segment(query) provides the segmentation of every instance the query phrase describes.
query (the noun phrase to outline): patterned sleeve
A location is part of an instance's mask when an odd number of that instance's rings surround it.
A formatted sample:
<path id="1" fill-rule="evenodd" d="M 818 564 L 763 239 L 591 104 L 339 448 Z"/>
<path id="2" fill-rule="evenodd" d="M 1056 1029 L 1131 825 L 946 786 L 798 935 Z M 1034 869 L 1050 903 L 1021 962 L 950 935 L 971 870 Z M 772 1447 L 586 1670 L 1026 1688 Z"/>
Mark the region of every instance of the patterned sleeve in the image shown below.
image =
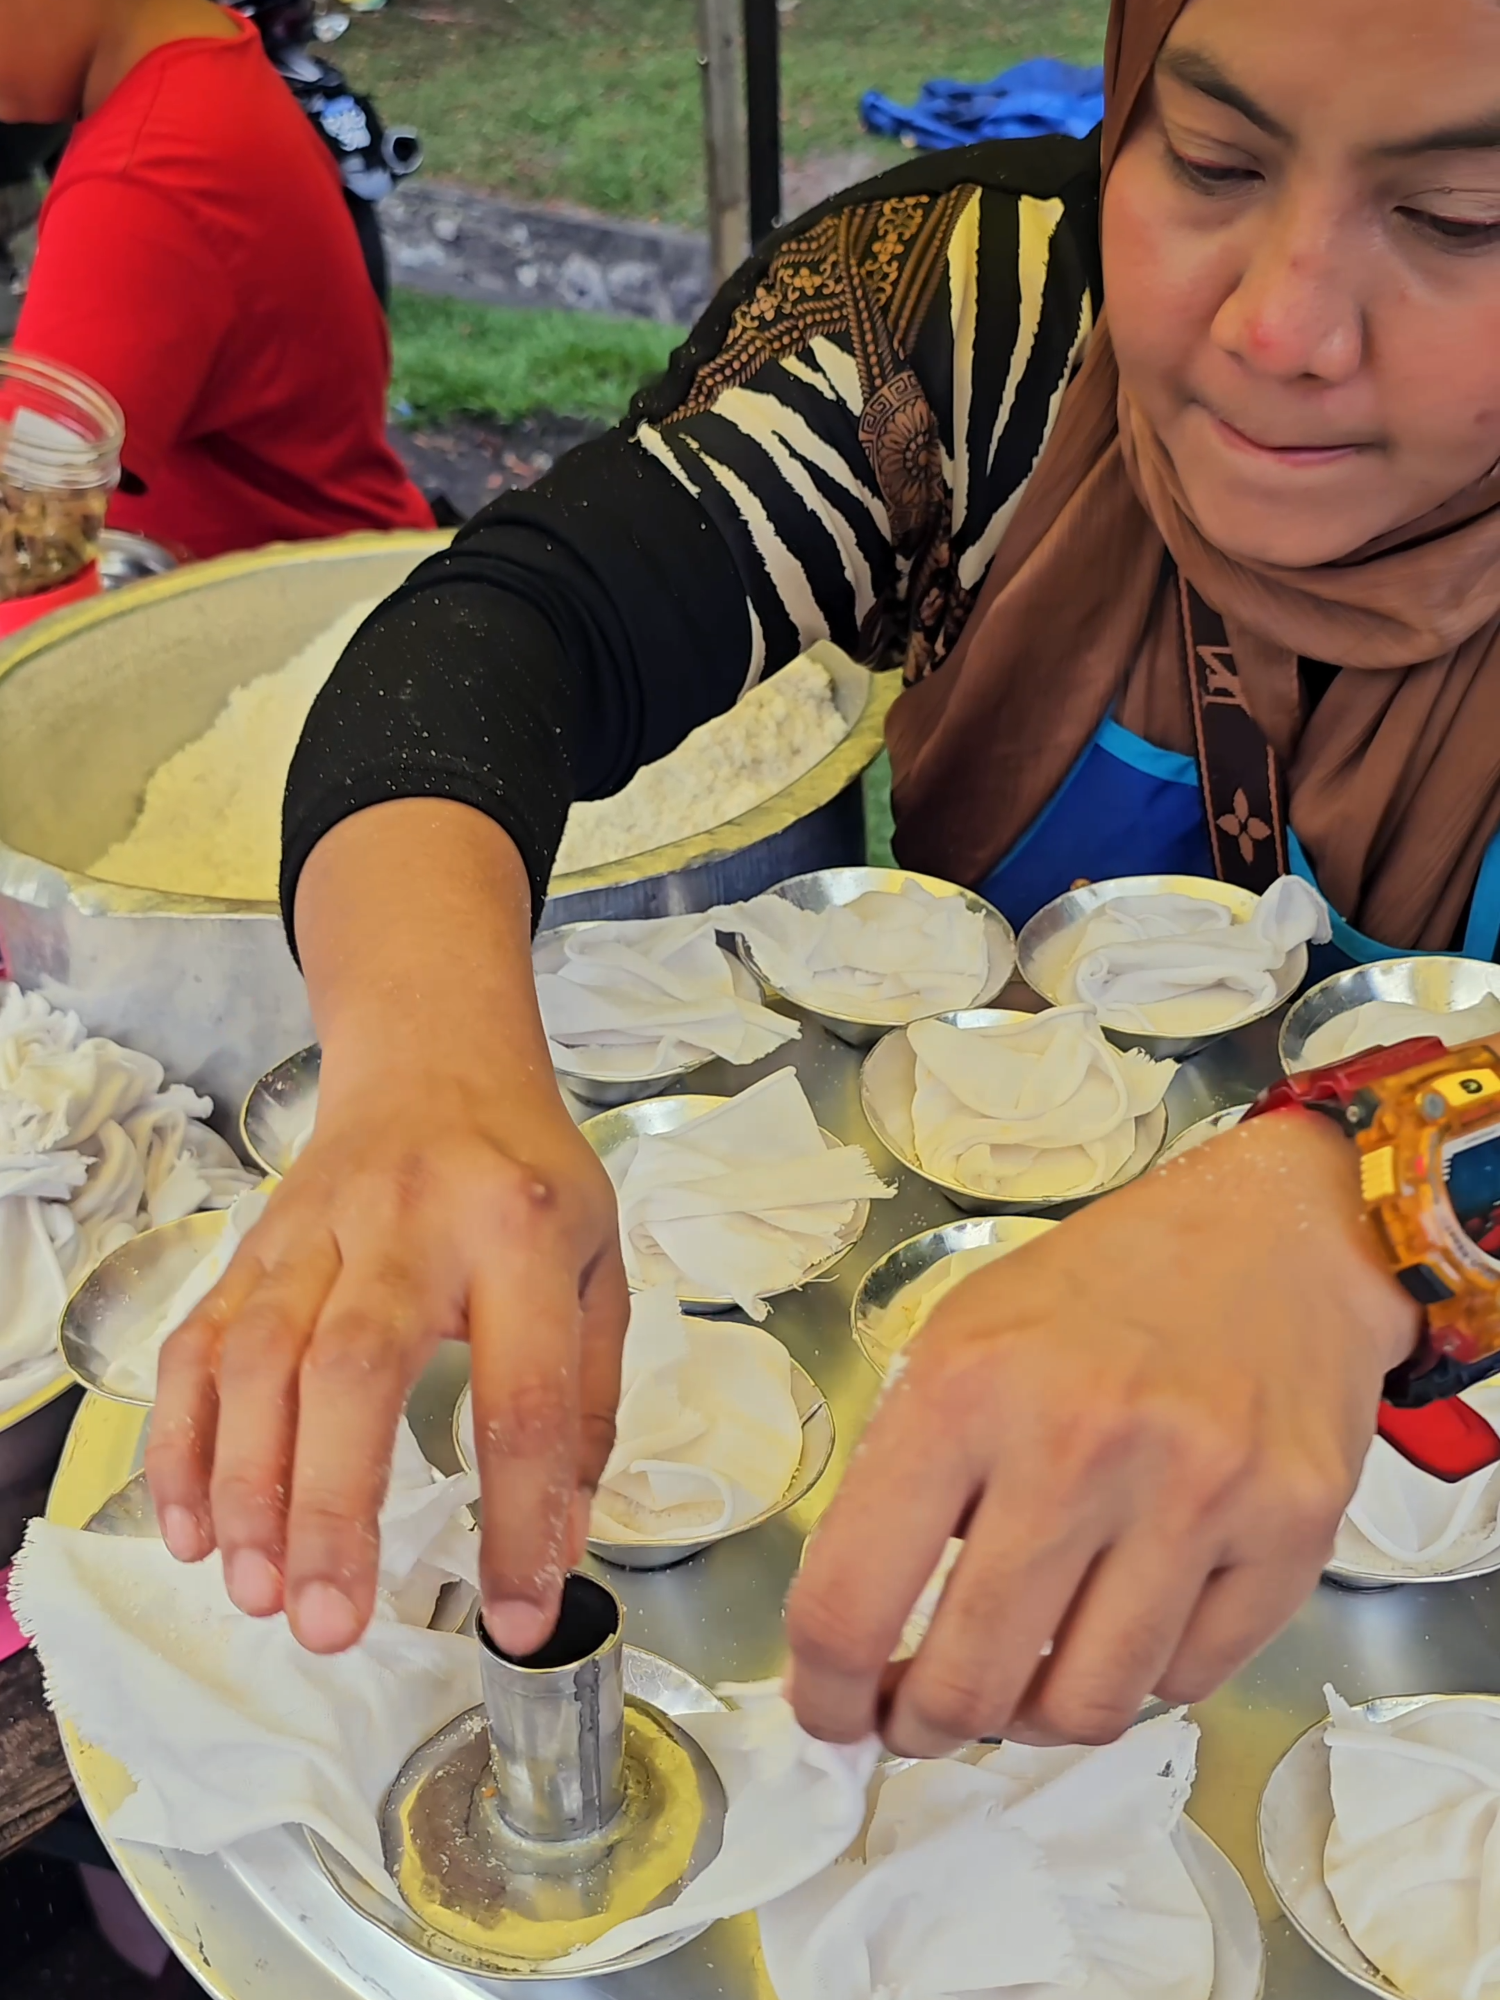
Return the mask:
<path id="1" fill-rule="evenodd" d="M 640 395 L 625 426 L 568 454 L 535 488 L 497 498 L 383 604 L 356 636 L 313 706 L 287 782 L 282 895 L 290 924 L 300 870 L 312 848 L 341 818 L 384 801 L 421 795 L 456 800 L 492 817 L 518 845 L 539 911 L 570 804 L 607 795 L 816 639 L 829 637 L 862 659 L 919 676 L 938 664 L 958 633 L 1090 331 L 1097 304 L 1098 147 L 1063 140 L 999 144 L 912 162 L 792 227 L 717 297 L 661 381 Z"/>
<path id="2" fill-rule="evenodd" d="M 638 402 L 635 442 L 669 471 L 707 513 L 729 547 L 750 605 L 752 650 L 746 685 L 824 636 L 870 662 L 901 665 L 912 679 L 936 666 L 956 638 L 1089 337 L 1096 316 L 1092 210 L 1070 227 L 1067 201 L 971 185 L 837 209 L 782 246 L 755 289 L 734 308 L 721 347 Z"/>

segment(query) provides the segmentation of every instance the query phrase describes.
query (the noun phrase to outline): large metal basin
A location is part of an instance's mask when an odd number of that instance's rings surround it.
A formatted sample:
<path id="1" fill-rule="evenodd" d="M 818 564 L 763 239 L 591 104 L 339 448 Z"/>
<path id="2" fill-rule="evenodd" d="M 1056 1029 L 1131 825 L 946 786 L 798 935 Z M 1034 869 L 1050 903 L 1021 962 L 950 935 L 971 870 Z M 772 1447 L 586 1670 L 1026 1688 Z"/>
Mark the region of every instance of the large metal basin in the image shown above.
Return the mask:
<path id="1" fill-rule="evenodd" d="M 275 548 L 190 567 L 50 616 L 0 652 L 0 939 L 12 978 L 79 1013 L 89 1028 L 159 1057 L 174 1080 L 190 1081 L 215 1098 L 215 1122 L 229 1134 L 245 1093 L 265 1067 L 305 1041 L 312 1031 L 305 990 L 286 946 L 274 905 L 195 898 L 109 884 L 88 874 L 88 865 L 130 829 L 149 775 L 170 755 L 207 729 L 233 688 L 287 661 L 352 603 L 386 593 L 446 537 L 399 533 Z"/>
<path id="2" fill-rule="evenodd" d="M 200 898 L 110 884 L 87 873 L 90 864 L 129 830 L 151 772 L 208 727 L 232 689 L 284 663 L 353 603 L 389 592 L 446 537 L 397 533 L 273 548 L 193 566 L 53 615 L 0 651 L 0 942 L 11 977 L 80 1014 L 89 1028 L 156 1055 L 173 1079 L 192 1082 L 215 1098 L 215 1123 L 231 1136 L 237 1111 L 258 1077 L 315 1037 L 307 1000 L 273 904 Z M 859 775 L 879 749 L 895 676 L 874 677 L 830 647 L 824 651 L 851 734 L 827 758 L 776 798 L 707 835 L 556 881 L 543 923 L 698 909 L 755 892 L 794 872 L 863 859 Z"/>

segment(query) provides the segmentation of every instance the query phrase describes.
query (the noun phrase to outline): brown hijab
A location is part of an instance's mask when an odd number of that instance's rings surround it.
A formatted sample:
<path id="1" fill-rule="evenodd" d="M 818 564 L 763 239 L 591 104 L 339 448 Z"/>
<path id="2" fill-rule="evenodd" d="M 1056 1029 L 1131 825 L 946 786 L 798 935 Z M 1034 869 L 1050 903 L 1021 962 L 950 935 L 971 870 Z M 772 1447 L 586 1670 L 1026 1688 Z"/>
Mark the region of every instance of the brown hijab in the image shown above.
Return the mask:
<path id="1" fill-rule="evenodd" d="M 1333 906 L 1358 928 L 1388 944 L 1441 949 L 1450 946 L 1500 814 L 1500 467 L 1429 515 L 1333 564 L 1299 570 L 1241 561 L 1210 545 L 1196 526 L 1163 445 L 1121 389 L 1105 314 L 949 661 L 902 696 L 889 719 L 899 853 L 904 863 L 968 883 L 980 882 L 1053 796 L 1107 712 L 1163 746 L 1190 752 L 1193 740 L 1182 639 L 1164 551 L 1225 620 L 1251 710 L 1287 765 L 1291 821 Z M 1114 0 L 1107 48 L 1103 170 L 1106 175 L 1162 45 L 1187 0 Z M 1311 716 L 1304 718 L 1298 657 L 1341 668 Z"/>

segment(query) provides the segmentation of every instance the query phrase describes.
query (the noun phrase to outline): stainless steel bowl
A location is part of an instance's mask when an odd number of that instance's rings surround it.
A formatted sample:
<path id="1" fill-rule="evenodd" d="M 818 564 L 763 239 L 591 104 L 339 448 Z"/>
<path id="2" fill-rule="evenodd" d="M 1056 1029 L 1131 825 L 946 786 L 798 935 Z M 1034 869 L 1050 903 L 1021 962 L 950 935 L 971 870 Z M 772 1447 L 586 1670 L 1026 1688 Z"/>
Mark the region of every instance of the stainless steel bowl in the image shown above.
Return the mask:
<path id="1" fill-rule="evenodd" d="M 1289 1010 L 1278 1035 L 1278 1053 L 1287 1075 L 1309 1067 L 1305 1049 L 1312 1035 L 1331 1021 L 1371 1001 L 1405 1004 L 1433 1013 L 1455 1012 L 1477 1004 L 1487 997 L 1500 997 L 1500 965 L 1456 956 L 1416 955 L 1368 963 L 1334 974 L 1311 987 Z"/>
<path id="2" fill-rule="evenodd" d="M 106 591 L 116 590 L 146 579 L 171 572 L 179 566 L 178 557 L 164 545 L 138 534 L 106 527 L 100 537 L 97 557 L 102 588 Z"/>
<path id="3" fill-rule="evenodd" d="M 321 1049 L 316 1043 L 300 1050 L 258 1079 L 241 1108 L 239 1134 L 244 1151 L 265 1173 L 284 1178 L 310 1137 L 316 1115 L 321 1062 Z"/>
<path id="4" fill-rule="evenodd" d="M 682 1064 L 626 1078 L 598 1074 L 578 1065 L 589 1053 L 584 1048 L 569 1052 L 571 1058 L 566 1066 L 553 1065 L 559 1083 L 586 1104 L 609 1109 L 655 1096 L 716 1059 L 707 1052 Z M 553 972 L 562 959 L 566 940 L 577 933 L 598 927 L 593 922 L 559 926 L 538 935 L 533 951 L 534 970 Z M 736 992 L 745 1000 L 760 1000 L 760 984 L 753 970 L 732 952 L 724 951 Z"/>
<path id="5" fill-rule="evenodd" d="M 834 1420 L 826 1398 L 811 1377 L 794 1361 L 791 1365 L 792 1389 L 801 1422 L 803 1439 L 801 1456 L 789 1486 L 779 1499 L 756 1515 L 732 1527 L 702 1538 L 683 1542 L 633 1540 L 619 1543 L 590 1536 L 587 1547 L 601 1561 L 630 1570 L 655 1570 L 674 1566 L 721 1542 L 733 1539 L 767 1523 L 803 1500 L 817 1484 L 830 1463 L 836 1439 Z M 471 1391 L 467 1384 L 454 1411 L 453 1428 L 454 1450 L 465 1471 L 474 1470 L 475 1453 Z"/>
<path id="6" fill-rule="evenodd" d="M 1244 1117 L 1251 1105 L 1245 1103 L 1233 1105 L 1214 1111 L 1186 1128 L 1164 1148 L 1155 1164 L 1163 1165 L 1195 1149 L 1221 1133 L 1235 1127 Z"/>
<path id="7" fill-rule="evenodd" d="M 1016 967 L 1016 935 L 1000 912 L 971 891 L 938 878 L 902 869 L 850 866 L 820 869 L 779 882 L 767 892 L 815 914 L 844 905 L 869 892 L 899 893 L 906 883 L 916 883 L 933 895 L 955 897 L 984 922 L 989 955 L 989 973 L 983 989 L 973 1000 L 973 1006 L 989 1005 L 1004 989 Z M 768 993 L 775 992 L 804 1018 L 816 1022 L 850 1045 L 866 1048 L 892 1029 L 922 1017 L 922 1012 L 887 1008 L 881 1012 L 857 1016 L 837 1015 L 816 1009 L 793 994 L 778 991 L 756 961 L 749 943 L 742 942 L 739 948 Z"/>
<path id="8" fill-rule="evenodd" d="M 1258 1819 L 1260 1857 L 1265 1876 L 1281 1908 L 1294 1929 L 1318 1956 L 1362 1990 L 1394 2000 L 1413 2000 L 1369 1962 L 1345 1928 L 1324 1879 L 1324 1855 L 1333 1820 L 1329 1753 L 1324 1737 L 1330 1719 L 1326 1717 L 1302 1735 L 1276 1766 L 1261 1797 Z M 1467 1695 L 1422 1695 L 1382 1698 L 1355 1705 L 1361 1713 L 1378 1722 L 1392 1720 L 1438 1702 L 1482 1700 L 1493 1709 L 1495 1697 Z"/>
<path id="9" fill-rule="evenodd" d="M 647 1100 L 603 1112 L 581 1123 L 580 1130 L 598 1156 L 618 1189 L 619 1153 L 628 1144 L 645 1136 L 676 1132 L 700 1116 L 730 1101 L 726 1096 L 680 1095 Z M 824 1279 L 848 1255 L 863 1233 L 869 1218 L 869 1201 L 860 1201 L 838 1247 L 804 1276 L 803 1285 Z M 683 1306 L 694 1311 L 730 1311 L 737 1302 L 725 1295 L 697 1295 L 679 1291 Z M 838 1149 L 843 1143 L 825 1130 L 821 1133 L 829 1150 Z"/>
<path id="10" fill-rule="evenodd" d="M 203 1258 L 210 1254 L 227 1225 L 228 1210 L 200 1212 L 142 1233 L 106 1256 L 74 1293 L 63 1314 L 59 1330 L 61 1355 L 75 1379 L 109 1400 L 149 1408 L 152 1398 L 122 1393 L 107 1383 L 108 1369 L 130 1350 L 142 1323 L 163 1311 Z"/>
<path id="11" fill-rule="evenodd" d="M 1024 926 L 1018 942 L 1018 966 L 1024 980 L 1051 1005 L 1063 1004 L 1060 997 L 1061 972 L 1067 963 L 1066 933 L 1120 897 L 1172 894 L 1198 897 L 1227 906 L 1236 922 L 1248 921 L 1260 900 L 1253 892 L 1207 878 L 1170 873 L 1112 879 L 1071 890 L 1040 910 Z M 1226 1034 L 1260 1020 L 1285 1003 L 1306 978 L 1308 955 L 1306 945 L 1296 947 L 1275 976 L 1275 996 L 1268 1006 L 1234 1018 L 1218 1028 L 1191 1036 L 1154 1035 L 1112 1026 L 1101 1017 L 1101 1028 L 1116 1046 L 1140 1050 L 1155 1057 L 1180 1059 L 1202 1050 Z"/>
<path id="12" fill-rule="evenodd" d="M 893 1339 L 883 1330 L 883 1322 L 904 1292 L 934 1268 L 961 1252 L 994 1247 L 998 1257 L 1055 1228 L 1055 1221 L 1037 1216 L 976 1216 L 926 1231 L 895 1246 L 866 1273 L 856 1291 L 851 1310 L 851 1326 L 856 1343 L 876 1371 L 883 1377 L 910 1336 Z"/>
<path id="13" fill-rule="evenodd" d="M 404 1905 L 379 1892 L 332 1847 L 317 1834 L 304 1830 L 310 1848 L 335 1891 L 361 1916 L 429 1963 L 479 1979 L 478 1993 L 516 1991 L 511 1979 L 519 1980 L 521 1991 L 531 1982 L 581 1981 L 566 1955 L 554 1961 L 517 1963 L 503 1969 L 494 1956 L 470 1949 L 428 1927 Z M 677 1664 L 628 1644 L 623 1649 L 625 1693 L 674 1717 L 723 1711 L 727 1704 Z M 692 1924 L 618 1957 L 589 1965 L 588 1977 L 611 1976 L 660 1959 L 681 1948 L 707 1927 Z M 472 1990 L 466 1980 L 455 1992 Z M 498 1988 L 491 1983 L 509 1973 Z"/>
<path id="14" fill-rule="evenodd" d="M 985 1194 L 934 1174 L 918 1160 L 911 1120 L 911 1105 L 915 1089 L 916 1055 L 904 1029 L 889 1033 L 866 1055 L 860 1074 L 861 1105 L 874 1134 L 900 1164 L 938 1190 L 956 1207 L 973 1215 L 1052 1215 L 1058 1218 L 1135 1179 L 1151 1165 L 1161 1150 L 1168 1127 L 1168 1114 L 1164 1104 L 1137 1120 L 1136 1148 L 1125 1168 L 1105 1186 L 1077 1195 L 1007 1199 Z M 1035 1017 L 1016 1010 L 977 1009 L 947 1014 L 936 1018 L 961 1029 L 974 1029 Z"/>

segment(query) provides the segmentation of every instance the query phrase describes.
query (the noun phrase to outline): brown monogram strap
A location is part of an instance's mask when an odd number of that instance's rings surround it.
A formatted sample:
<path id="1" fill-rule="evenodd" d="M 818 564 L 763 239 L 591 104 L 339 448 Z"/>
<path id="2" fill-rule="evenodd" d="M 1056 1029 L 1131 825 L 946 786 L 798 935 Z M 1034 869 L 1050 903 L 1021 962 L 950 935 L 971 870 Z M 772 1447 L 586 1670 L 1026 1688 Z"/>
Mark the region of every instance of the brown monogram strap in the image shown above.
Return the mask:
<path id="1" fill-rule="evenodd" d="M 1261 893 L 1288 870 L 1283 777 L 1278 756 L 1248 709 L 1224 622 L 1179 572 L 1178 583 L 1199 770 L 1216 876 L 1221 880 Z"/>

